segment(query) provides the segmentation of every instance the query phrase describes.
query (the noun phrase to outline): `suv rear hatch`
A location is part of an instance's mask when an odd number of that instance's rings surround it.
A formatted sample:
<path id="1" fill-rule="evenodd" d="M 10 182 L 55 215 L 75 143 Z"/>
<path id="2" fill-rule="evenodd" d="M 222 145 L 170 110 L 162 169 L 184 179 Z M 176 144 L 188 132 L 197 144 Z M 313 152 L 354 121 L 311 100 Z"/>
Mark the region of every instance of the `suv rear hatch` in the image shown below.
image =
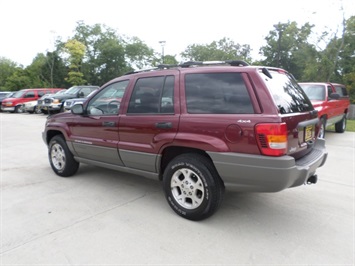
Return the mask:
<path id="1" fill-rule="evenodd" d="M 260 74 L 273 98 L 274 102 L 282 121 L 280 124 L 263 124 L 255 126 L 258 138 L 258 142 L 262 153 L 266 155 L 279 156 L 286 154 L 292 156 L 296 159 L 300 158 L 312 151 L 319 130 L 317 112 L 312 105 L 312 103 L 293 77 L 287 72 L 281 69 L 269 68 L 261 68 Z M 273 132 L 269 137 L 264 132 L 269 132 L 271 127 Z"/>

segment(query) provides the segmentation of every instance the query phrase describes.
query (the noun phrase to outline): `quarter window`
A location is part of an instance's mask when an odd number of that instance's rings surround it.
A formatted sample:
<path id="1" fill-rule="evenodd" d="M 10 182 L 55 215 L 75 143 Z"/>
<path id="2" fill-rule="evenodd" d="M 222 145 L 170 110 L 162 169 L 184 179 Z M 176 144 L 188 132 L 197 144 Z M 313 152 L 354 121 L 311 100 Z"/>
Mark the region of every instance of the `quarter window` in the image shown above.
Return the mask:
<path id="1" fill-rule="evenodd" d="M 277 107 L 280 114 L 288 114 L 292 113 L 305 112 L 313 110 L 312 104 L 304 91 L 292 76 L 287 73 L 283 71 L 273 70 L 268 70 L 270 77 L 264 74 L 264 70 L 260 69 L 260 74 L 263 78 L 275 102 Z"/>

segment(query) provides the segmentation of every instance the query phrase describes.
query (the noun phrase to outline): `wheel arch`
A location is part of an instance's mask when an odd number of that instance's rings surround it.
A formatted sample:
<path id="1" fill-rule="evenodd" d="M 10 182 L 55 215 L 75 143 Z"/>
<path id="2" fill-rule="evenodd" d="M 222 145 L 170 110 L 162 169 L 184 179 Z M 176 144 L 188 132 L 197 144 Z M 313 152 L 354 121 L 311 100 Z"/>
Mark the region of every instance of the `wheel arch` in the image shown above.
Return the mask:
<path id="1" fill-rule="evenodd" d="M 58 135 L 62 135 L 65 141 L 65 138 L 66 140 L 64 133 L 59 130 L 48 130 L 46 133 L 46 144 L 48 145 L 53 137 Z"/>
<path id="2" fill-rule="evenodd" d="M 162 152 L 161 157 L 158 168 L 159 170 L 159 180 L 162 180 L 165 169 L 171 160 L 172 160 L 176 157 L 183 154 L 191 154 L 191 153 L 195 154 L 199 154 L 205 157 L 210 161 L 212 166 L 216 169 L 211 158 L 205 151 L 195 148 L 180 146 L 168 146 L 170 147 L 166 147 Z"/>

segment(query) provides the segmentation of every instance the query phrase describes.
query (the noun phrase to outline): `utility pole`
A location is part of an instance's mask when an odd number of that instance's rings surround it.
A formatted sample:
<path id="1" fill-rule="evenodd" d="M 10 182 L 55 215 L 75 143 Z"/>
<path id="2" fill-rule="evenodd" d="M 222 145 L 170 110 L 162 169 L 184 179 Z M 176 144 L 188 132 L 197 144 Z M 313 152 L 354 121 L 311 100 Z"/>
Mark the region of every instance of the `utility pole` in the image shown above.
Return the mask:
<path id="1" fill-rule="evenodd" d="M 164 47 L 166 43 L 166 41 L 159 41 L 160 44 L 162 48 L 161 59 L 161 63 L 164 64 Z"/>

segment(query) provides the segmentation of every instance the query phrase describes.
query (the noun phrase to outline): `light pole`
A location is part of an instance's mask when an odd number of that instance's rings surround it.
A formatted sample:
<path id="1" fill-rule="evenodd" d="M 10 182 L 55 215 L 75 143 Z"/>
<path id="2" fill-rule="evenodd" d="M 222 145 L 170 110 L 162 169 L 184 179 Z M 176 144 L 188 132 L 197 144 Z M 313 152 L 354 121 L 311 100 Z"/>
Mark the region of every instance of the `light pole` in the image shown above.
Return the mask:
<path id="1" fill-rule="evenodd" d="M 164 47 L 166 43 L 166 41 L 159 41 L 160 44 L 162 48 L 162 52 L 161 57 L 162 64 L 164 64 Z"/>

